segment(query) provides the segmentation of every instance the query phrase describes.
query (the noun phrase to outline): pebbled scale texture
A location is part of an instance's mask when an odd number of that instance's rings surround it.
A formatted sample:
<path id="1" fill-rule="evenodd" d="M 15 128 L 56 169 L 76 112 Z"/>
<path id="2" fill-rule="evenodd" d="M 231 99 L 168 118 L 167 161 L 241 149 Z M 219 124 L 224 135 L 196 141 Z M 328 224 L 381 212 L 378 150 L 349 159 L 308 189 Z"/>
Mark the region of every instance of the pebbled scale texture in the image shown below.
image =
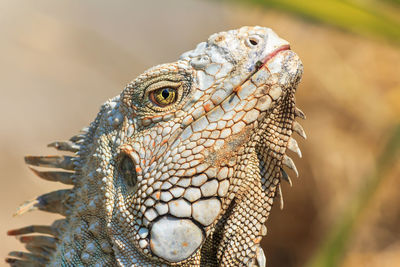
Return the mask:
<path id="1" fill-rule="evenodd" d="M 32 166 L 58 168 L 58 171 L 43 171 L 31 168 L 42 179 L 73 185 L 72 189 L 50 192 L 24 204 L 18 209 L 17 214 L 36 209 L 63 214 L 65 218 L 54 222 L 51 226 L 34 225 L 9 231 L 9 235 L 17 235 L 26 246 L 28 252 L 11 252 L 6 260 L 13 266 L 212 266 L 265 266 L 265 255 L 259 244 L 267 232 L 265 225 L 276 195 L 280 196 L 282 206 L 281 180 L 292 183 L 283 166 L 298 173 L 292 159 L 286 155 L 287 148 L 302 156 L 297 143 L 291 136 L 294 131 L 306 139 L 305 132 L 295 118 L 305 119 L 304 113 L 295 106 L 295 90 L 301 78 L 303 68 L 299 57 L 290 50 L 288 42 L 278 37 L 271 29 L 262 27 L 244 27 L 211 35 L 208 40 L 197 45 L 195 49 L 181 55 L 178 61 L 153 67 L 128 84 L 120 95 L 106 102 L 91 125 L 68 141 L 51 143 L 50 147 L 69 152 L 70 156 L 26 156 L 26 163 Z"/>

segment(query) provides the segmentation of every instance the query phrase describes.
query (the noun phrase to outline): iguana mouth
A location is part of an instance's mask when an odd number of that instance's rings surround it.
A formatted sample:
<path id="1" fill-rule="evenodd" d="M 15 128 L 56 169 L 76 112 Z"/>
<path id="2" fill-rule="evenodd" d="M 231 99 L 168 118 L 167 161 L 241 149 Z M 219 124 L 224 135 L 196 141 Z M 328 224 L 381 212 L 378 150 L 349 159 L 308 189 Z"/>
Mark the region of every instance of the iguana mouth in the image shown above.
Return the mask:
<path id="1" fill-rule="evenodd" d="M 238 91 L 240 87 L 244 84 L 260 70 L 265 67 L 269 72 L 269 70 L 266 66 L 267 63 L 278 54 L 281 52 L 288 50 L 290 50 L 290 45 L 288 44 L 284 45 L 283 45 L 276 49 L 272 52 L 267 55 L 264 59 L 260 60 L 255 63 L 255 67 L 254 71 L 251 72 L 247 78 L 242 81 L 234 90 L 234 91 Z"/>
<path id="2" fill-rule="evenodd" d="M 279 48 L 275 50 L 267 56 L 264 60 L 264 64 L 266 63 L 272 58 L 280 52 L 282 51 L 289 50 L 290 50 L 290 45 L 284 45 Z"/>
<path id="3" fill-rule="evenodd" d="M 257 61 L 256 64 L 256 68 L 253 74 L 259 70 L 266 65 L 267 62 L 274 57 L 280 52 L 287 50 L 290 50 L 290 45 L 288 44 L 286 45 L 284 45 L 278 48 L 271 53 L 264 59 L 261 61 Z"/>

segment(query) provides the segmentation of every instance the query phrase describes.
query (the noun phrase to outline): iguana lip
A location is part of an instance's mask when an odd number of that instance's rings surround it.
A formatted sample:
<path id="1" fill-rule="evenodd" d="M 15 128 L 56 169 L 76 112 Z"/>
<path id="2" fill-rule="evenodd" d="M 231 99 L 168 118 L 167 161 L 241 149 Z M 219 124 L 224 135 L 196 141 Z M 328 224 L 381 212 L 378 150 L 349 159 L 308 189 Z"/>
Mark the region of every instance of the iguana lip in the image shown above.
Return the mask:
<path id="1" fill-rule="evenodd" d="M 266 65 L 267 62 L 278 54 L 279 52 L 287 50 L 290 50 L 290 45 L 288 44 L 284 45 L 283 45 L 276 49 L 267 56 L 266 58 L 261 61 L 258 62 L 260 62 L 259 66 L 256 66 L 256 71 L 257 71 L 262 68 L 262 67 Z"/>
<path id="2" fill-rule="evenodd" d="M 290 45 L 288 44 L 286 45 L 284 45 L 278 48 L 268 55 L 264 60 L 264 64 L 266 63 L 272 58 L 280 52 L 282 51 L 289 50 L 290 50 Z"/>

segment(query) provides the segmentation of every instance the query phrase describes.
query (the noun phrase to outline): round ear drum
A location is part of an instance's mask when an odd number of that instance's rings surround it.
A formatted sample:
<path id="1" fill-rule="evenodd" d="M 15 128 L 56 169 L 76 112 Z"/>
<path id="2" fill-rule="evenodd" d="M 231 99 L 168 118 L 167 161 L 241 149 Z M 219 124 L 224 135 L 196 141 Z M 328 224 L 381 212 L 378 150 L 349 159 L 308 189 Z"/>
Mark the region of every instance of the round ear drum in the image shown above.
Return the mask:
<path id="1" fill-rule="evenodd" d="M 119 165 L 119 170 L 121 174 L 121 175 L 128 186 L 133 187 L 137 184 L 137 175 L 135 163 L 133 161 L 128 155 L 124 155 L 120 158 Z"/>

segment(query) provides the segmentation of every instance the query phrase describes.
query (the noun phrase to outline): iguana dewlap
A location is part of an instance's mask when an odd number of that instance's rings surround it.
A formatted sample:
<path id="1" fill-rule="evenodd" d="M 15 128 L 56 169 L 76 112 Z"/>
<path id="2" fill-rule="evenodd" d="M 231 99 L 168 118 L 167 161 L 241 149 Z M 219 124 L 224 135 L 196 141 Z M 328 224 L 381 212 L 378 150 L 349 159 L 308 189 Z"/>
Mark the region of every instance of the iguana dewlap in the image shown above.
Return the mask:
<path id="1" fill-rule="evenodd" d="M 211 35 L 208 40 L 197 45 L 195 49 L 181 55 L 178 61 L 153 67 L 128 84 L 120 95 L 106 102 L 90 126 L 66 142 L 56 142 L 49 145 L 60 150 L 74 152 L 72 156 L 25 157 L 29 165 L 64 169 L 59 171 L 32 170 L 44 179 L 73 185 L 73 188 L 51 192 L 23 205 L 17 213 L 38 209 L 65 215 L 65 219 L 56 221 L 52 226 L 32 226 L 10 231 L 9 235 L 20 235 L 29 252 L 11 252 L 7 262 L 14 266 L 42 265 L 63 266 L 265 266 L 265 256 L 259 244 L 266 231 L 264 224 L 270 212 L 275 195 L 281 194 L 280 183 L 282 179 L 292 182 L 283 169 L 284 165 L 298 172 L 293 162 L 286 154 L 287 148 L 302 156 L 297 144 L 291 136 L 294 131 L 305 138 L 305 133 L 294 118 L 305 116 L 295 105 L 295 90 L 301 78 L 303 68 L 299 57 L 290 50 L 288 42 L 280 38 L 270 28 L 256 27 L 244 27 Z"/>

